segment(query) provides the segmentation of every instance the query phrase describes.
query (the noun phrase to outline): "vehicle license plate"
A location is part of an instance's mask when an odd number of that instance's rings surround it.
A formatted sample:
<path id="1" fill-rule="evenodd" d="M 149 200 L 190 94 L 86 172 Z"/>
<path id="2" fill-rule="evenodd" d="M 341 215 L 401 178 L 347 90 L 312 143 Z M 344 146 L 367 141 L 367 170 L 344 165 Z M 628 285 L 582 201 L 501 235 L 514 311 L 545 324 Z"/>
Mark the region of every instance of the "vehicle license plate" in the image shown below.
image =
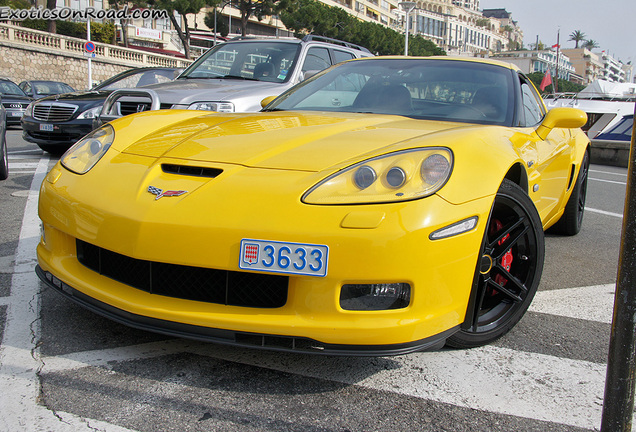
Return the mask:
<path id="1" fill-rule="evenodd" d="M 23 112 L 10 112 L 11 116 L 16 117 L 21 117 L 23 116 Z"/>
<path id="2" fill-rule="evenodd" d="M 54 132 L 54 125 L 52 124 L 40 124 L 39 127 L 40 131 Z"/>
<path id="3" fill-rule="evenodd" d="M 242 239 L 240 251 L 239 264 L 240 269 L 292 274 L 324 277 L 327 273 L 328 255 L 328 246 L 311 244 L 247 239 Z"/>

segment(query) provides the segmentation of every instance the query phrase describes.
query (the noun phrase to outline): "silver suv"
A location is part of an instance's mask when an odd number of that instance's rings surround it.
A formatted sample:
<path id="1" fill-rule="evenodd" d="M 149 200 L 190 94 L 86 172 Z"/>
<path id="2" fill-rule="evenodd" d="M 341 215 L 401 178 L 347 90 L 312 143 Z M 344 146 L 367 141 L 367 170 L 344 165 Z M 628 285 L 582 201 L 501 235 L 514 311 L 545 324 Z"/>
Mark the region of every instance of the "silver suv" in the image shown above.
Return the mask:
<path id="1" fill-rule="evenodd" d="M 332 65 L 343 61 L 372 55 L 366 48 L 333 39 L 309 35 L 301 39 L 268 39 L 238 38 L 213 47 L 189 67 L 173 82 L 152 85 L 129 92 L 122 90 L 111 95 L 104 105 L 101 117 L 101 123 L 124 114 L 152 109 L 187 109 L 223 112 L 252 112 L 261 110 L 261 101 L 266 97 L 278 95 L 310 76 Z M 146 101 L 140 102 L 140 93 L 146 93 Z"/>

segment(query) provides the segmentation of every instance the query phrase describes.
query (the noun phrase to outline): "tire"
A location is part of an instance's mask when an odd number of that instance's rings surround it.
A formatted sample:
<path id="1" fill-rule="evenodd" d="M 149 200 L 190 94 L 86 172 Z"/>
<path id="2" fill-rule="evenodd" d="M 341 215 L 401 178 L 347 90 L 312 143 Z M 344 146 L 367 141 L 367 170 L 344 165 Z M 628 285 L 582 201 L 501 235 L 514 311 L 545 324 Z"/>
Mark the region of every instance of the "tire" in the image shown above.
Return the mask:
<path id="1" fill-rule="evenodd" d="M 1 138 L 0 145 L 0 180 L 4 180 L 8 178 L 9 171 L 8 160 L 8 152 L 7 145 L 6 136 L 4 133 Z"/>
<path id="2" fill-rule="evenodd" d="M 524 190 L 511 181 L 504 180 L 497 193 L 492 207 L 480 252 L 465 321 L 458 332 L 448 338 L 446 345 L 457 348 L 470 348 L 485 345 L 494 341 L 505 334 L 516 325 L 528 308 L 537 290 L 542 272 L 545 252 L 544 235 L 542 224 L 535 206 Z"/>
<path id="3" fill-rule="evenodd" d="M 550 233 L 572 236 L 578 234 L 581 228 L 584 214 L 586 198 L 587 184 L 589 168 L 589 154 L 586 152 L 582 161 L 580 170 L 573 189 L 562 216 L 549 230 Z"/>

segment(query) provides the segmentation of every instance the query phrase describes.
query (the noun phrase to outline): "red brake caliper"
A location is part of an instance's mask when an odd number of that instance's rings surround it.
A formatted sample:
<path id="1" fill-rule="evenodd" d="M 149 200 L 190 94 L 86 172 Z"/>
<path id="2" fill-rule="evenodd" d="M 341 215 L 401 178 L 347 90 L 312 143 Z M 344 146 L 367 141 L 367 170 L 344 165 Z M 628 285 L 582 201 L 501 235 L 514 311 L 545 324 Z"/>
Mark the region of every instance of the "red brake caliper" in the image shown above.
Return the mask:
<path id="1" fill-rule="evenodd" d="M 501 260 L 501 264 L 509 273 L 513 260 L 513 254 L 510 248 L 503 256 Z M 497 232 L 502 229 L 503 225 L 499 220 L 494 220 L 491 226 L 491 233 L 493 234 Z M 508 280 L 504 276 L 500 274 L 496 274 L 494 278 L 494 282 L 504 287 Z M 498 242 L 498 245 L 502 245 L 510 237 L 509 233 Z"/>

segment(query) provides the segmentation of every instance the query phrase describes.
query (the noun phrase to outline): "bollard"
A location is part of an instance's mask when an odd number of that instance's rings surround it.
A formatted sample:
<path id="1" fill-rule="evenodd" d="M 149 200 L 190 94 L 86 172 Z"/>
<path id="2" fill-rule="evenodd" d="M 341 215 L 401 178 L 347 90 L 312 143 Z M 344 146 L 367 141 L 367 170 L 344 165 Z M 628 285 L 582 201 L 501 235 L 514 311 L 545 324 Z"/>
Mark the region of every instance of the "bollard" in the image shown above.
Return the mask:
<path id="1" fill-rule="evenodd" d="M 632 133 L 624 214 L 623 221 L 619 262 L 607 370 L 601 427 L 601 432 L 627 432 L 631 431 L 634 402 L 634 394 L 636 363 L 636 195 L 633 195 L 633 186 L 636 186 L 636 153 L 635 149 L 636 123 L 632 127 Z"/>

